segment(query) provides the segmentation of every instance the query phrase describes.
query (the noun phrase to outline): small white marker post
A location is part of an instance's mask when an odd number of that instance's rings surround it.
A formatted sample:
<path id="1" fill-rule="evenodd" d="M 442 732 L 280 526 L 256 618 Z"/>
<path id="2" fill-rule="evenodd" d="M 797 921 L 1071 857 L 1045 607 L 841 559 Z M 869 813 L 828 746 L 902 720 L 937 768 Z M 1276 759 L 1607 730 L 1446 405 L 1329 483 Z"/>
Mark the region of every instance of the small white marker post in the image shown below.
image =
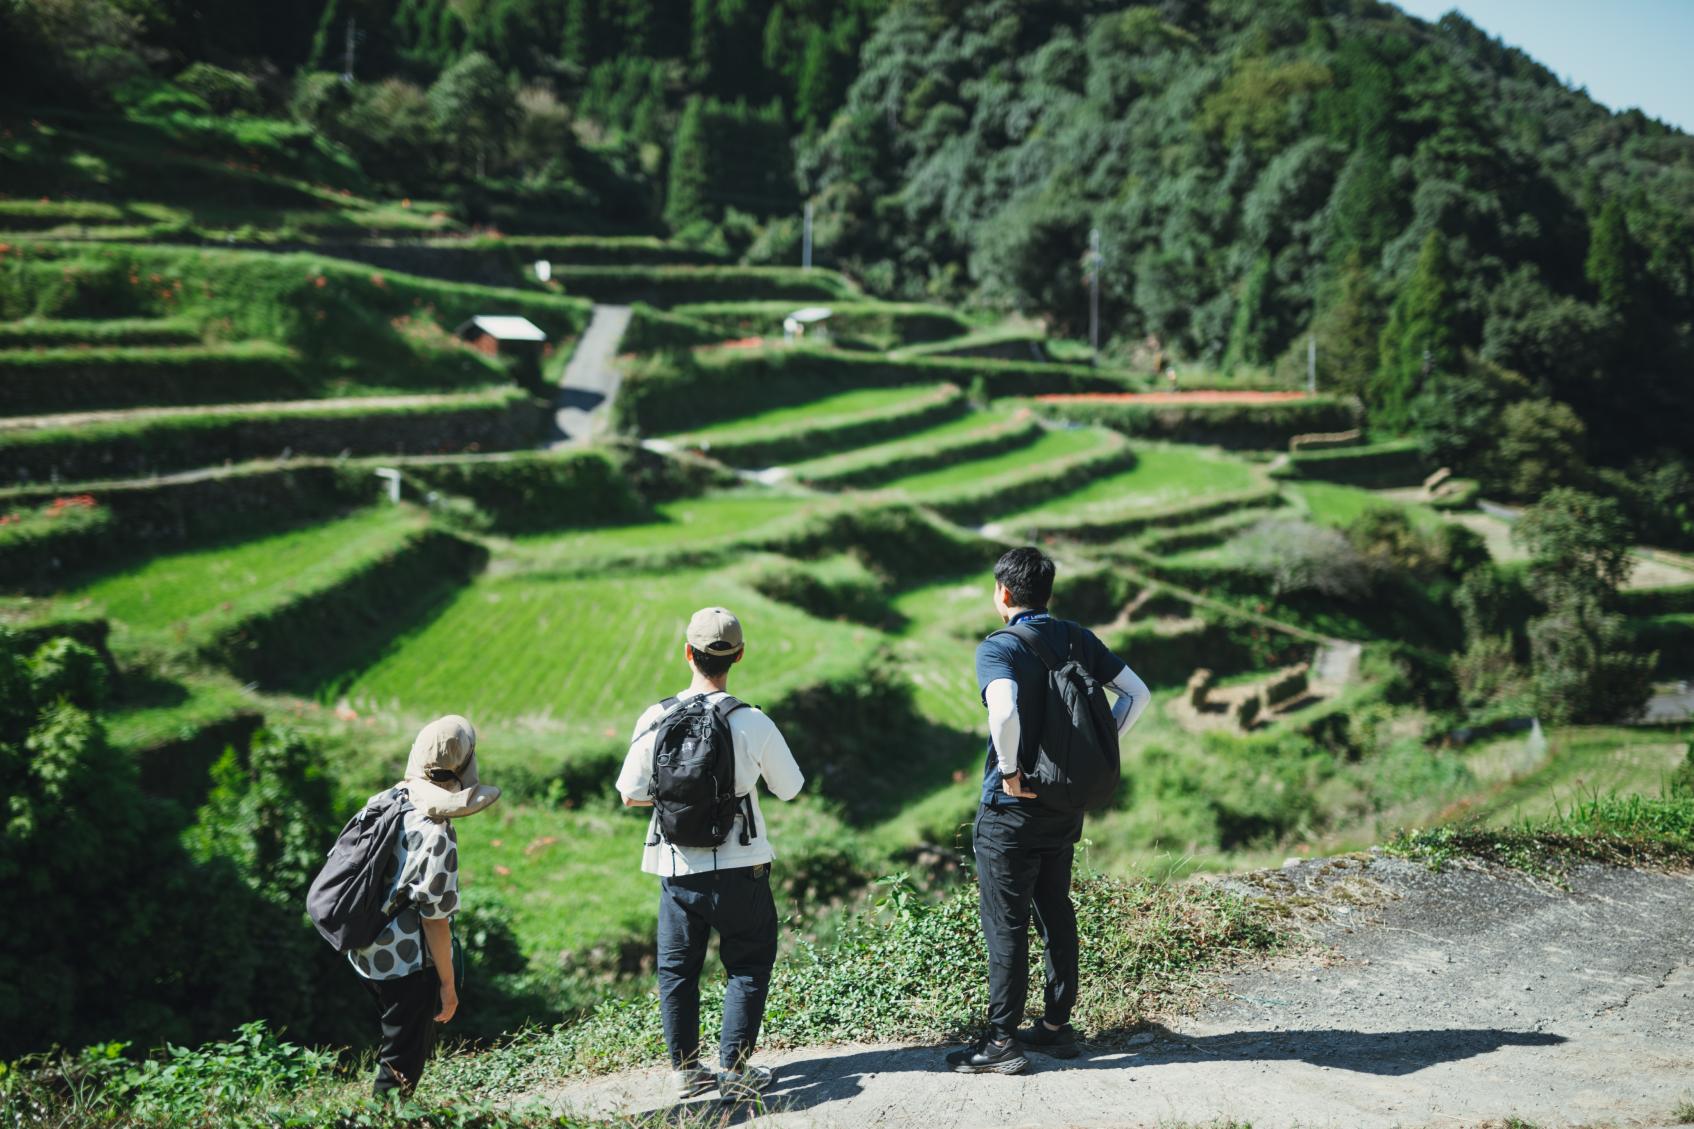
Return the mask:
<path id="1" fill-rule="evenodd" d="M 396 468 L 375 468 L 374 474 L 386 482 L 386 492 L 391 503 L 398 504 L 401 500 L 401 474 Z"/>

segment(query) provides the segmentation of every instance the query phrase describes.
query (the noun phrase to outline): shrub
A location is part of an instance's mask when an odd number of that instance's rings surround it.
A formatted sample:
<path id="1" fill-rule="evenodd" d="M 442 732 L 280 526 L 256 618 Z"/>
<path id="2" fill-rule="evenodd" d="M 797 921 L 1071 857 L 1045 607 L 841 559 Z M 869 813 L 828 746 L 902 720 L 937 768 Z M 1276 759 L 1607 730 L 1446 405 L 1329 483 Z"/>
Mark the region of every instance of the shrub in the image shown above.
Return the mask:
<path id="1" fill-rule="evenodd" d="M 1269 579 L 1273 594 L 1280 597 L 1305 591 L 1343 600 L 1359 600 L 1371 590 L 1370 566 L 1338 530 L 1303 522 L 1284 519 L 1271 519 L 1261 523 L 1236 542 L 1245 566 Z"/>

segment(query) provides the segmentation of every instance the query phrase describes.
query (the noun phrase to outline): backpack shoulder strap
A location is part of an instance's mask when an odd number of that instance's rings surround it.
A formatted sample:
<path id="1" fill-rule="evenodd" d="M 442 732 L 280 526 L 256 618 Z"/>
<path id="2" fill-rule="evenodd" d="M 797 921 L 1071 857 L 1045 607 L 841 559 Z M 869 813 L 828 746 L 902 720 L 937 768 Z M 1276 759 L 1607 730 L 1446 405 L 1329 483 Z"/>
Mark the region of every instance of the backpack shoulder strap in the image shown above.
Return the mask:
<path id="1" fill-rule="evenodd" d="M 1020 640 L 1033 651 L 1050 672 L 1056 670 L 1062 665 L 1060 660 L 1035 628 L 1026 623 L 1018 623 L 992 633 L 991 638 L 1000 635 L 1010 635 Z"/>
<path id="2" fill-rule="evenodd" d="M 713 708 L 719 720 L 727 723 L 728 717 L 737 710 L 746 707 L 746 703 L 740 701 L 731 695 L 726 694 L 714 704 Z"/>
<path id="3" fill-rule="evenodd" d="M 672 696 L 664 699 L 658 704 L 661 708 L 660 715 L 632 740 L 631 745 L 657 730 L 670 715 L 677 705 L 679 701 L 678 697 Z"/>

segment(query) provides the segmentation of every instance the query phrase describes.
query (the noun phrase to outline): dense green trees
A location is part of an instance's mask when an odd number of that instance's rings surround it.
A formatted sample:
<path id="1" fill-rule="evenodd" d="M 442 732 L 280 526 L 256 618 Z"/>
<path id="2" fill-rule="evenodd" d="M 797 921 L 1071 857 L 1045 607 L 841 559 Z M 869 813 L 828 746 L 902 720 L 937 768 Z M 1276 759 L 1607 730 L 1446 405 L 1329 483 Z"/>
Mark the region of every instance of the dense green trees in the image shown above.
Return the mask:
<path id="1" fill-rule="evenodd" d="M 7 967 L 28 972 L 0 981 L 0 1054 L 114 1039 L 201 1039 L 260 1013 L 332 1037 L 350 1037 L 345 994 L 333 990 L 324 949 L 301 925 L 298 901 L 322 850 L 323 828 L 332 821 L 326 788 L 300 746 L 285 740 L 261 740 L 250 765 L 227 759 L 203 823 L 145 786 L 134 760 L 109 746 L 97 712 L 105 696 L 106 668 L 93 650 L 67 639 L 54 639 L 26 656 L 12 636 L 0 631 L 0 767 L 9 783 L 0 841 L 0 881 L 15 902 L 0 949 Z M 185 850 L 180 838 L 186 825 L 195 852 Z"/>

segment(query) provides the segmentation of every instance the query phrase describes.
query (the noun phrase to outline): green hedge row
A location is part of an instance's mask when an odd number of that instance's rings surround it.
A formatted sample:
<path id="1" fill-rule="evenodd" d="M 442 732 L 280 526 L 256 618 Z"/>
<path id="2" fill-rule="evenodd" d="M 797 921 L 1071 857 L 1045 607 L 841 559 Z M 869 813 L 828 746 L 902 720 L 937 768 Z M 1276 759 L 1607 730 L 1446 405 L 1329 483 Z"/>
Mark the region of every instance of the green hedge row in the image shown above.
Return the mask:
<path id="1" fill-rule="evenodd" d="M 477 236 L 460 239 L 432 239 L 424 244 L 433 249 L 508 250 L 525 262 L 546 259 L 555 265 L 602 266 L 724 265 L 727 257 L 717 253 L 687 247 L 650 236 L 524 236 Z"/>
<path id="2" fill-rule="evenodd" d="M 81 346 L 192 345 L 201 341 L 200 328 L 191 318 L 125 318 L 121 319 L 32 319 L 13 322 L 0 322 L 0 349 L 44 348 Z"/>
<path id="3" fill-rule="evenodd" d="M 942 385 L 929 395 L 868 412 L 810 423 L 787 424 L 698 445 L 710 456 L 731 466 L 770 466 L 793 460 L 844 450 L 915 432 L 963 415 L 969 406 L 958 386 Z M 686 434 L 674 440 L 684 447 L 696 446 Z"/>
<path id="4" fill-rule="evenodd" d="M 587 295 L 600 302 L 627 304 L 638 301 L 663 307 L 711 301 L 728 294 L 745 295 L 752 298 L 806 302 L 848 299 L 858 295 L 857 289 L 843 276 L 828 270 L 773 267 L 712 266 L 581 266 L 566 264 L 553 267 L 552 276 L 570 295 Z"/>
<path id="5" fill-rule="evenodd" d="M 829 302 L 832 314 L 826 324 L 829 336 L 859 339 L 884 350 L 908 342 L 928 342 L 968 333 L 970 324 L 950 308 L 926 304 L 867 301 Z M 795 303 L 780 301 L 730 301 L 696 303 L 677 306 L 672 312 L 719 328 L 720 339 L 756 336 L 782 337 L 784 318 L 796 309 Z"/>
<path id="6" fill-rule="evenodd" d="M 1136 456 L 1130 444 L 1120 436 L 1112 435 L 1109 442 L 1098 449 L 1042 463 L 1034 463 L 1014 473 L 983 481 L 964 484 L 937 495 L 926 495 L 921 502 L 954 521 L 966 524 L 979 524 L 990 520 L 997 514 L 1029 508 L 1049 498 L 1080 488 L 1094 478 L 1127 470 L 1136 464 Z"/>
<path id="7" fill-rule="evenodd" d="M 691 348 L 702 345 L 718 344 L 728 336 L 717 327 L 673 311 L 667 312 L 641 302 L 632 304 L 630 318 L 619 344 L 619 351 L 623 353 L 644 353 Z"/>
<path id="8" fill-rule="evenodd" d="M 524 452 L 482 458 L 420 459 L 397 461 L 406 481 L 422 488 L 470 500 L 490 518 L 495 528 L 509 533 L 635 521 L 649 515 L 651 498 L 684 491 L 672 481 L 669 491 L 652 476 L 687 474 L 685 464 L 671 461 L 655 461 L 649 469 L 646 490 L 638 466 L 645 456 L 613 448 L 591 448 L 562 454 Z"/>
<path id="9" fill-rule="evenodd" d="M 1109 427 L 1127 435 L 1214 445 L 1237 449 L 1284 449 L 1292 435 L 1318 431 L 1337 431 L 1356 426 L 1361 411 L 1356 401 L 1339 397 L 1319 396 L 1304 400 L 1264 404 L 1222 404 L 1162 405 L 1125 401 L 1038 401 L 1036 410 L 1052 418 Z"/>
<path id="10" fill-rule="evenodd" d="M 0 587 L 50 590 L 64 587 L 67 575 L 117 565 L 131 555 L 146 555 L 224 538 L 271 532 L 291 524 L 323 519 L 369 503 L 380 496 L 380 484 L 366 467 L 317 463 L 249 466 L 163 479 L 0 490 L 0 513 L 49 507 L 56 498 L 87 493 L 111 518 L 103 527 L 87 532 L 68 525 L 46 544 L 20 545 L 0 539 Z"/>
<path id="11" fill-rule="evenodd" d="M 533 446 L 544 430 L 545 408 L 522 390 L 508 387 L 466 396 L 433 398 L 397 404 L 367 405 L 357 400 L 329 401 L 308 406 L 256 407 L 235 412 L 161 413 L 60 427 L 0 430 L 0 464 L 36 480 L 86 480 L 155 474 L 269 457 L 441 453 L 507 450 Z"/>
<path id="12" fill-rule="evenodd" d="M 969 358 L 1044 363 L 1050 360 L 1045 345 L 1046 337 L 1038 332 L 1018 330 L 965 333 L 958 336 L 912 345 L 898 351 L 899 358 L 938 357 Z"/>
<path id="13" fill-rule="evenodd" d="M 844 554 L 815 561 L 803 562 L 778 556 L 757 559 L 745 568 L 739 577 L 751 588 L 772 599 L 789 604 L 825 620 L 846 619 L 879 627 L 887 625 L 893 617 L 887 601 L 888 589 L 886 581 L 855 556 Z"/>
<path id="14" fill-rule="evenodd" d="M 1113 542 L 1154 528 L 1184 525 L 1203 521 L 1243 509 L 1281 505 L 1283 500 L 1277 488 L 1268 486 L 1155 508 L 1135 508 L 1116 514 L 1105 512 L 1063 521 L 1042 521 L 1019 527 L 1017 531 L 1030 540 L 1044 540 L 1051 537 L 1091 543 Z"/>
<path id="15" fill-rule="evenodd" d="M 625 432 L 662 434 L 805 402 L 860 388 L 951 382 L 967 388 L 974 385 L 992 397 L 1056 392 L 1121 391 L 1128 387 L 1128 377 L 1071 366 L 932 359 L 901 361 L 882 356 L 807 346 L 774 346 L 760 349 L 723 349 L 653 355 L 627 366 L 613 410 L 613 425 Z"/>
<path id="16" fill-rule="evenodd" d="M 231 345 L 146 348 L 132 347 L 0 352 L 0 415 L 27 415 L 159 405 L 185 405 L 286 399 L 308 394 L 308 386 L 299 374 L 294 351 L 270 342 L 257 341 Z"/>
<path id="17" fill-rule="evenodd" d="M 0 199 L 0 231 L 26 231 L 45 230 L 65 224 L 122 223 L 125 217 L 121 209 L 111 204 L 91 202 Z"/>
<path id="18" fill-rule="evenodd" d="M 465 350 L 447 347 L 441 335 L 478 313 L 524 315 L 549 334 L 553 348 L 565 350 L 586 325 L 592 308 L 584 300 L 542 292 L 442 281 L 306 253 L 281 254 L 212 248 L 101 243 L 67 246 L 22 242 L 0 260 L 0 320 L 34 317 L 188 317 L 222 340 L 266 340 L 293 347 L 302 359 L 302 371 L 323 380 L 374 373 L 402 388 L 466 386 Z"/>
<path id="19" fill-rule="evenodd" d="M 1365 446 L 1297 453 L 1289 455 L 1286 471 L 1287 475 L 1374 488 L 1387 488 L 1419 484 L 1426 475 L 1424 456 L 1417 441 L 1408 439 L 1384 442 Z"/>
<path id="20" fill-rule="evenodd" d="M 1656 673 L 1661 678 L 1684 678 L 1694 674 L 1694 613 L 1660 615 L 1631 621 L 1636 649 L 1643 652 L 1657 651 L 1659 657 Z"/>
<path id="21" fill-rule="evenodd" d="M 1694 583 L 1668 587 L 1645 589 L 1625 589 L 1617 593 L 1622 610 L 1631 615 L 1642 616 L 1681 614 L 1694 614 Z"/>
<path id="22" fill-rule="evenodd" d="M 216 630 L 209 638 L 191 641 L 198 655 L 266 688 L 312 692 L 327 675 L 352 671 L 374 656 L 374 650 L 431 611 L 440 601 L 482 569 L 488 556 L 487 549 L 431 528 L 409 536 L 404 544 L 380 558 L 357 567 L 336 582 L 317 591 L 292 593 L 272 608 Z"/>
<path id="23" fill-rule="evenodd" d="M 1154 620 L 1102 635 L 1102 640 L 1146 681 L 1155 686 L 1182 686 L 1198 668 L 1209 668 L 1217 675 L 1226 676 L 1304 661 L 1311 656 L 1313 644 L 1248 620 L 1222 618 L 1198 620 L 1173 631 Z"/>
<path id="24" fill-rule="evenodd" d="M 811 463 L 795 472 L 802 482 L 824 489 L 870 488 L 903 476 L 920 473 L 1030 445 L 1041 435 L 1041 427 L 1032 419 L 1022 418 L 984 429 L 935 440 L 921 436 L 848 453 Z"/>

